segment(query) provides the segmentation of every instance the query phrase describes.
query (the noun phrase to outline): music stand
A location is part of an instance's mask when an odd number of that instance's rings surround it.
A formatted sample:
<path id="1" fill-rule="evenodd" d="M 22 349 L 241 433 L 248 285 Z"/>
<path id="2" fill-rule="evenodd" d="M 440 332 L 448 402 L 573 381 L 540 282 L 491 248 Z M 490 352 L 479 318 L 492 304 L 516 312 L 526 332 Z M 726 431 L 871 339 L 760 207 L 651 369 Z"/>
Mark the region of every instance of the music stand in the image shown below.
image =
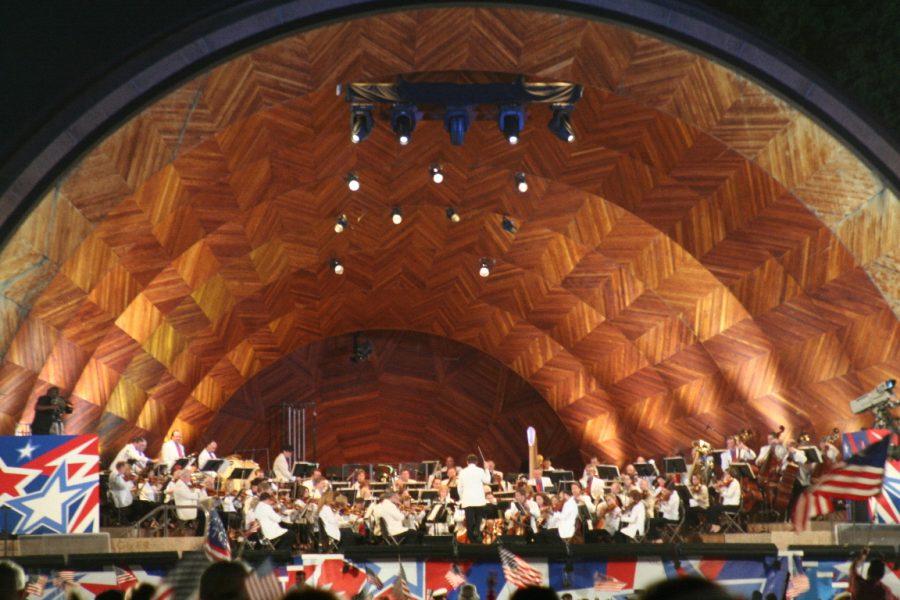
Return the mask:
<path id="1" fill-rule="evenodd" d="M 228 478 L 230 480 L 246 480 L 251 476 L 254 469 L 252 468 L 234 468 Z"/>
<path id="2" fill-rule="evenodd" d="M 797 449 L 802 451 L 805 455 L 808 463 L 817 464 L 823 462 L 821 453 L 818 447 L 812 446 L 802 446 Z"/>
<path id="3" fill-rule="evenodd" d="M 349 505 L 354 504 L 358 491 L 355 489 L 345 489 L 347 490 L 342 490 L 340 495 L 344 495 L 347 499 Z M 335 498 L 336 496 L 339 494 L 335 494 Z"/>
<path id="4" fill-rule="evenodd" d="M 458 502 L 460 499 L 458 488 L 454 486 L 449 488 L 449 494 L 452 499 Z"/>
<path id="5" fill-rule="evenodd" d="M 680 456 L 672 456 L 663 458 L 664 471 L 667 475 L 672 474 L 678 474 L 687 473 L 687 466 L 684 458 Z"/>
<path id="6" fill-rule="evenodd" d="M 683 508 L 685 506 L 685 510 L 689 507 L 692 496 L 687 486 L 683 484 L 676 484 L 675 489 L 681 499 Z"/>
<path id="7" fill-rule="evenodd" d="M 175 466 L 179 466 L 183 469 L 188 467 L 195 460 L 191 457 L 185 457 L 176 460 L 173 464 L 172 470 L 174 471 Z"/>
<path id="8" fill-rule="evenodd" d="M 733 462 L 730 466 L 731 473 L 736 479 L 747 478 L 754 481 L 757 478 L 747 462 Z"/>
<path id="9" fill-rule="evenodd" d="M 653 463 L 633 463 L 636 473 L 641 477 L 655 477 L 658 473 L 658 471 Z"/>
<path id="10" fill-rule="evenodd" d="M 297 461 L 293 465 L 292 472 L 292 476 L 298 479 L 307 479 L 311 478 L 313 473 L 318 467 L 317 463 Z"/>
<path id="11" fill-rule="evenodd" d="M 225 463 L 225 459 L 209 459 L 204 464 L 202 472 L 207 473 L 217 473 L 221 470 Z"/>
<path id="12" fill-rule="evenodd" d="M 620 471 L 617 465 L 609 465 L 603 464 L 605 465 L 598 465 L 597 468 L 598 478 L 602 480 L 614 480 L 620 478 Z"/>
<path id="13" fill-rule="evenodd" d="M 428 502 L 433 502 L 437 500 L 439 495 L 438 490 L 430 489 L 422 489 L 418 491 L 418 501 L 421 502 L 430 501 Z"/>
<path id="14" fill-rule="evenodd" d="M 577 481 L 573 480 L 560 480 L 556 486 L 557 490 L 566 490 L 571 492 L 571 485 Z"/>
<path id="15" fill-rule="evenodd" d="M 551 481 L 554 487 L 558 488 L 561 481 L 573 481 L 575 480 L 573 471 L 559 470 L 554 470 L 552 471 L 544 472 L 544 475 L 548 477 Z"/>

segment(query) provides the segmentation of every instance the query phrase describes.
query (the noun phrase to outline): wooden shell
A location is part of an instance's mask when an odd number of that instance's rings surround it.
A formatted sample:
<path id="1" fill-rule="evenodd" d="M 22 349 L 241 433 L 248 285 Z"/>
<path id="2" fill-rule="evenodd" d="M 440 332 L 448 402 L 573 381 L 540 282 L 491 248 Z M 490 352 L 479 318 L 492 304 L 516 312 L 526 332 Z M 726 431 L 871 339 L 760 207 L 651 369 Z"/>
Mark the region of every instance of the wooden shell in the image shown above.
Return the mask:
<path id="1" fill-rule="evenodd" d="M 859 427 L 869 419 L 850 415 L 847 402 L 900 370 L 897 267 L 900 204 L 871 171 L 814 122 L 732 70 L 669 43 L 610 24 L 523 9 L 442 8 L 372 16 L 293 35 L 227 61 L 144 109 L 94 149 L 53 188 L 3 249 L 0 309 L 0 431 L 11 434 L 18 421 L 30 422 L 34 399 L 50 385 L 58 385 L 75 400 L 69 431 L 99 431 L 107 454 L 138 432 L 156 444 L 173 427 L 197 444 L 251 378 L 306 346 L 361 329 L 405 330 L 451 339 L 490 356 L 529 383 L 564 424 L 574 447 L 615 460 L 664 453 L 698 438 L 742 429 Z M 519 73 L 529 78 L 583 82 L 586 91 L 574 114 L 577 142 L 563 145 L 546 130 L 547 107 L 532 106 L 520 144 L 508 146 L 493 123 L 477 122 L 461 147 L 451 147 L 439 123 L 421 122 L 407 148 L 398 146 L 383 118 L 365 143 L 349 144 L 347 106 L 334 90 L 340 82 L 430 76 L 487 82 Z M 374 403 L 360 418 L 382 424 L 382 436 L 367 446 L 374 459 L 406 444 L 415 417 L 387 418 Z M 257 415 L 230 416 L 229 428 L 259 427 Z M 497 261 L 490 278 L 477 277 L 477 261 L 485 255 Z M 431 184 L 426 168 L 437 161 L 445 168 L 444 184 Z M 515 171 L 526 172 L 531 189 L 519 195 L 512 184 Z M 351 170 L 360 176 L 361 192 L 350 194 L 342 178 Z M 351 219 L 349 231 L 336 236 L 332 223 L 343 212 Z M 499 227 L 504 213 L 517 220 L 519 232 L 511 236 Z M 396 204 L 404 208 L 404 224 L 391 226 L 388 210 Z M 463 415 L 491 395 L 475 395 L 458 407 Z M 443 216 L 448 204 L 464 217 L 455 225 Z M 328 267 L 339 256 L 347 271 L 339 278 Z M 485 453 L 505 454 L 504 447 L 485 440 Z M 505 427 L 494 413 L 484 427 Z"/>

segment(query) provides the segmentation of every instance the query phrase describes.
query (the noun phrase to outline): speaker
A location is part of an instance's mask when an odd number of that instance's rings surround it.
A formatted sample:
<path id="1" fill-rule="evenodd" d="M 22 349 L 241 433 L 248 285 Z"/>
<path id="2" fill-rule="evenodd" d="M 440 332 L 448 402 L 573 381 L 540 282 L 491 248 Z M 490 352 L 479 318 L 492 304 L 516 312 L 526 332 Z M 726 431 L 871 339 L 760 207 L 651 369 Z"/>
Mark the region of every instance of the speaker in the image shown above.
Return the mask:
<path id="1" fill-rule="evenodd" d="M 67 534 L 23 535 L 18 538 L 20 553 L 25 556 L 44 555 L 93 554 L 111 553 L 110 535 L 106 532 L 99 533 Z"/>
<path id="2" fill-rule="evenodd" d="M 876 524 L 864 524 L 848 523 L 835 525 L 836 533 L 836 544 L 841 545 L 865 546 L 869 544 L 873 545 L 888 546 L 896 548 L 900 539 L 900 525 Z"/>

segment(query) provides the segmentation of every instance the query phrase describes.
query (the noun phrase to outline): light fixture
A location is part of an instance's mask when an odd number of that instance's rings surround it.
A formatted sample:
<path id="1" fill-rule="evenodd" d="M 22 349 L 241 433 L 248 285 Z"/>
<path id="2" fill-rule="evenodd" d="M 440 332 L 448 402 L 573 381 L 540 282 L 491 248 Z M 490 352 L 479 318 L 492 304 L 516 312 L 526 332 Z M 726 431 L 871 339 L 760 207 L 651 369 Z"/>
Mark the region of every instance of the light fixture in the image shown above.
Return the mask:
<path id="1" fill-rule="evenodd" d="M 511 145 L 518 144 L 520 133 L 524 129 L 525 117 L 524 107 L 521 105 L 513 105 L 511 106 L 501 106 L 499 112 L 498 121 L 498 125 L 503 134 Z"/>
<path id="2" fill-rule="evenodd" d="M 341 214 L 335 221 L 334 229 L 335 233 L 342 233 L 348 226 L 348 222 L 347 218 L 345 214 Z"/>
<path id="3" fill-rule="evenodd" d="M 355 144 L 360 142 L 367 138 L 370 133 L 374 125 L 373 112 L 373 107 L 370 105 L 353 105 L 351 109 L 351 142 Z"/>
<path id="4" fill-rule="evenodd" d="M 574 142 L 575 138 L 574 130 L 571 121 L 571 114 L 573 107 L 571 104 L 553 104 L 553 114 L 548 126 L 552 133 L 562 140 L 569 143 Z"/>
<path id="5" fill-rule="evenodd" d="M 528 183 L 527 183 L 525 174 L 521 172 L 517 172 L 514 177 L 516 184 L 517 190 L 521 193 L 527 192 L 528 188 Z"/>
<path id="6" fill-rule="evenodd" d="M 478 273 L 481 277 L 486 278 L 491 274 L 491 267 L 494 262 L 490 259 L 485 257 L 480 260 L 479 266 Z"/>
<path id="7" fill-rule="evenodd" d="M 339 259 L 335 258 L 331 260 L 331 267 L 335 275 L 342 275 L 344 272 L 344 267 Z"/>
<path id="8" fill-rule="evenodd" d="M 464 107 L 449 107 L 445 113 L 445 127 L 450 135 L 451 144 L 459 146 L 463 145 L 465 136 L 469 126 L 470 120 L 469 110 Z"/>
<path id="9" fill-rule="evenodd" d="M 346 180 L 349 190 L 354 192 L 360 190 L 360 183 L 358 178 L 355 173 L 352 172 L 347 175 Z"/>
<path id="10" fill-rule="evenodd" d="M 416 125 L 416 106 L 408 104 L 395 104 L 392 109 L 391 114 L 391 120 L 392 128 L 398 140 L 401 145 L 406 145 L 410 142 L 412 133 Z"/>
<path id="11" fill-rule="evenodd" d="M 401 224 L 403 219 L 402 214 L 400 207 L 394 207 L 391 212 L 391 220 L 393 224 L 397 225 Z"/>
<path id="12" fill-rule="evenodd" d="M 519 230 L 516 225 L 508 215 L 504 215 L 502 222 L 502 227 L 506 232 L 514 234 Z"/>
<path id="13" fill-rule="evenodd" d="M 440 165 L 434 164 L 430 166 L 429 171 L 431 173 L 432 181 L 437 184 L 443 183 L 444 176 Z"/>
<path id="14" fill-rule="evenodd" d="M 458 212 L 452 207 L 447 207 L 446 211 L 446 215 L 449 220 L 454 223 L 460 222 L 461 218 Z"/>

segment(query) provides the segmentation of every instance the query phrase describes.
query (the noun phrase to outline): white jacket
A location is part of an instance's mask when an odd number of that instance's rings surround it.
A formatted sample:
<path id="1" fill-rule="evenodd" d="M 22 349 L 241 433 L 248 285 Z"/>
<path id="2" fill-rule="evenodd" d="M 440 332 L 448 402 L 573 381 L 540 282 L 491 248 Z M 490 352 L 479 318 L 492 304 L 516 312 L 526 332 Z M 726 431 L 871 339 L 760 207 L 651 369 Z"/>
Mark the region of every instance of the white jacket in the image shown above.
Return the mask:
<path id="1" fill-rule="evenodd" d="M 255 518 L 259 522 L 262 535 L 268 540 L 274 540 L 288 531 L 280 525 L 281 518 L 271 505 L 265 502 L 260 501 L 254 510 Z"/>
<path id="2" fill-rule="evenodd" d="M 181 480 L 179 480 L 174 484 L 173 491 L 173 495 L 177 518 L 184 521 L 193 520 L 197 518 L 197 507 L 201 497 L 200 491 L 190 487 Z M 183 506 L 189 506 L 194 508 L 177 508 Z"/>
<path id="3" fill-rule="evenodd" d="M 112 499 L 114 506 L 118 508 L 122 508 L 130 506 L 133 502 L 133 496 L 132 492 L 133 484 L 125 480 L 123 475 L 117 472 L 113 472 L 110 476 L 109 481 L 109 493 Z"/>
<path id="4" fill-rule="evenodd" d="M 289 482 L 294 480 L 291 467 L 288 463 L 287 457 L 283 453 L 279 453 L 273 463 L 273 470 L 275 475 L 275 479 L 280 482 Z"/>
<path id="5" fill-rule="evenodd" d="M 337 515 L 329 505 L 326 504 L 319 510 L 318 515 L 322 520 L 326 534 L 334 540 L 339 542 L 341 537 L 340 530 L 340 521 Z"/>
<path id="6" fill-rule="evenodd" d="M 398 507 L 391 500 L 384 500 L 378 504 L 378 508 L 374 511 L 378 518 L 384 519 L 386 525 L 390 536 L 396 536 L 404 533 L 408 530 L 405 524 L 405 517 Z"/>
<path id="7" fill-rule="evenodd" d="M 459 471 L 457 478 L 457 488 L 460 500 L 460 504 L 463 508 L 480 506 L 484 506 L 487 502 L 483 486 L 490 483 L 487 472 L 473 463 Z"/>
<path id="8" fill-rule="evenodd" d="M 133 443 L 128 443 L 120 450 L 110 465 L 111 469 L 115 469 L 116 464 L 122 462 L 135 461 L 135 467 L 141 470 L 145 468 L 148 461 L 149 460 L 147 456 L 136 448 Z"/>
<path id="9" fill-rule="evenodd" d="M 185 456 L 184 445 L 176 443 L 174 440 L 169 440 L 162 445 L 161 454 L 161 459 L 170 469 L 176 460 Z"/>
<path id="10" fill-rule="evenodd" d="M 564 504 L 559 516 L 558 526 L 559 536 L 565 539 L 571 538 L 575 532 L 576 521 L 578 516 L 578 507 L 574 498 L 570 497 Z"/>
<path id="11" fill-rule="evenodd" d="M 643 535 L 645 530 L 646 508 L 643 502 L 637 502 L 628 513 L 621 515 L 621 522 L 627 524 L 620 530 L 623 534 L 633 539 L 639 535 Z"/>
<path id="12" fill-rule="evenodd" d="M 199 470 L 203 472 L 203 468 L 208 461 L 217 459 L 216 453 L 209 452 L 205 447 L 200 453 L 197 460 L 197 465 Z"/>

